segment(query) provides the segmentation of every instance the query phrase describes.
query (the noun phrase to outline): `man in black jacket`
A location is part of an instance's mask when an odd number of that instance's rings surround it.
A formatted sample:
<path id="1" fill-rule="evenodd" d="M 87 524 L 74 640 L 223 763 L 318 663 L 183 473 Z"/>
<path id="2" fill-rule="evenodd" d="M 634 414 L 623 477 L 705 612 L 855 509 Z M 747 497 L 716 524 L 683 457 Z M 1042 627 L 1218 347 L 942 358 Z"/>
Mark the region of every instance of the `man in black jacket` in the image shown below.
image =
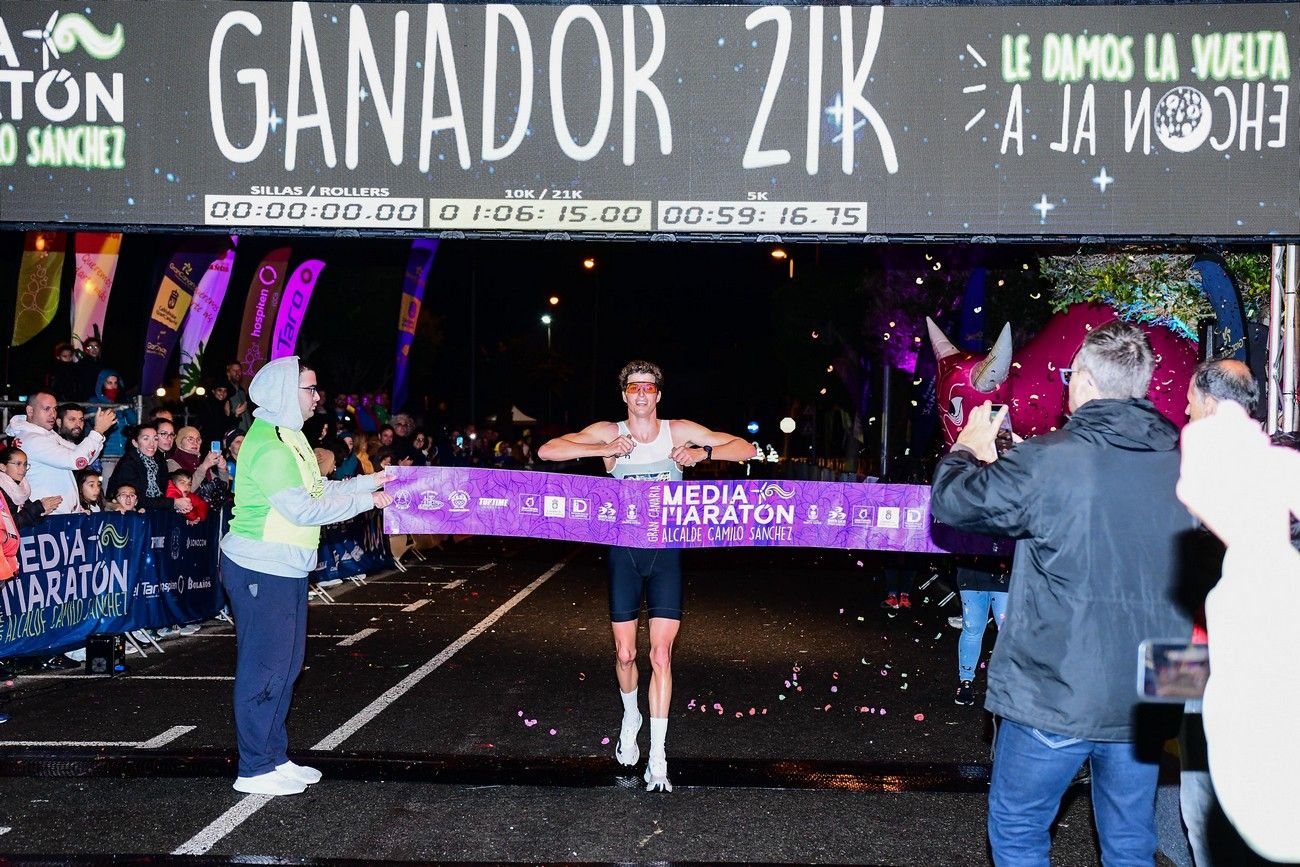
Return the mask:
<path id="1" fill-rule="evenodd" d="M 1146 399 L 1154 365 L 1151 347 L 1140 329 L 1117 320 L 1090 332 L 1063 378 L 1068 381 L 1070 418 L 1060 430 L 1025 441 L 999 458 L 993 443 L 1006 408 L 993 415 L 990 403 L 974 409 L 951 452 L 940 460 L 934 476 L 931 508 L 935 518 L 958 529 L 1017 538 L 1005 630 L 999 636 L 989 669 L 986 708 L 1001 718 L 996 737 L 987 826 L 997 865 L 1047 865 L 1050 847 L 1049 829 L 1067 786 L 1085 759 L 1091 763 L 1093 802 L 1104 864 L 1154 864 L 1157 840 L 1153 817 L 1158 765 L 1138 754 L 1134 724 L 1136 648 L 1143 638 L 1189 636 L 1191 622 L 1173 601 L 1181 537 L 1194 526 L 1191 517 L 1174 495 L 1179 469 L 1178 432 Z"/>

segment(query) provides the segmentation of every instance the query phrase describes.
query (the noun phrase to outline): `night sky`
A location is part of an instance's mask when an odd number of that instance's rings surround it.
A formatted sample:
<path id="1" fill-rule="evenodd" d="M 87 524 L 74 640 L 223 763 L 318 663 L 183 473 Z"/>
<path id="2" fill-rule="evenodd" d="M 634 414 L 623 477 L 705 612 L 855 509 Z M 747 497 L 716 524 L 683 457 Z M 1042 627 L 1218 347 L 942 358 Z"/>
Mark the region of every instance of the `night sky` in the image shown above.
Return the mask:
<path id="1" fill-rule="evenodd" d="M 771 258 L 772 244 L 660 244 L 461 240 L 442 242 L 431 270 L 411 365 L 411 407 L 416 410 L 425 397 L 448 401 L 452 420 L 469 418 L 472 325 L 479 349 L 474 408 L 480 418 L 512 403 L 543 421 L 548 411 L 547 386 L 551 384 L 550 413 L 557 425 L 579 427 L 594 416 L 611 418 L 621 409 L 615 376 L 625 360 L 644 356 L 664 366 L 666 382 L 663 410 L 666 417 L 691 417 L 716 428 L 740 433 L 751 419 L 773 431 L 790 398 L 786 365 L 774 350 L 785 321 L 777 306 L 788 289 L 788 263 Z M 326 260 L 298 346 L 319 367 L 323 386 L 351 391 L 375 390 L 390 384 L 403 269 L 409 244 L 407 240 L 242 236 L 234 272 L 209 348 L 209 372 L 234 355 L 244 300 L 254 268 L 268 250 L 287 243 L 293 247 L 291 266 L 311 256 Z M 141 346 L 161 267 L 181 239 L 171 235 L 126 235 L 105 324 L 105 357 L 134 386 L 139 382 Z M 8 379 L 11 397 L 33 387 L 56 341 L 67 339 L 70 270 L 65 273 L 62 305 L 53 323 L 32 342 L 10 351 Z M 0 330 L 11 335 L 14 295 L 23 235 L 0 233 Z M 813 248 L 787 245 L 799 269 L 815 261 Z M 548 364 L 542 313 L 552 313 L 553 364 Z M 562 300 L 553 310 L 546 299 L 554 293 Z M 594 270 L 582 267 L 587 257 L 597 260 Z"/>

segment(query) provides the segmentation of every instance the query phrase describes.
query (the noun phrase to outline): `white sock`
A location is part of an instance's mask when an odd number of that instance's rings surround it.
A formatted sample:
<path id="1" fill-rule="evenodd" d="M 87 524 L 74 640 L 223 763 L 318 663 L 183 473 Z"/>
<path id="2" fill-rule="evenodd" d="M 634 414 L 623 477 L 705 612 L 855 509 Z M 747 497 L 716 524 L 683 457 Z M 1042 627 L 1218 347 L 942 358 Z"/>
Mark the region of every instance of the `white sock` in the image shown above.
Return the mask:
<path id="1" fill-rule="evenodd" d="M 665 748 L 666 735 L 668 724 L 668 719 L 652 717 L 650 721 L 651 742 L 650 755 L 664 756 Z"/>
<path id="2" fill-rule="evenodd" d="M 630 692 L 620 692 L 621 697 L 624 709 L 624 717 L 631 720 L 638 713 L 637 702 L 638 691 L 635 689 Z"/>

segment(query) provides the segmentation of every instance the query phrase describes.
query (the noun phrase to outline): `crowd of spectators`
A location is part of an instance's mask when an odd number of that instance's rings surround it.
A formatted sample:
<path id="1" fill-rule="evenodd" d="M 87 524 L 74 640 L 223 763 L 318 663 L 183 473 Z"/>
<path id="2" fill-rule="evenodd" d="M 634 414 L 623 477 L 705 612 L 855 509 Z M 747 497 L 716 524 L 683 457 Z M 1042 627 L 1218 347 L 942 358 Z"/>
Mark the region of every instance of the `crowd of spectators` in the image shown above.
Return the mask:
<path id="1" fill-rule="evenodd" d="M 58 343 L 41 390 L 26 397 L 21 410 L 13 411 L 0 441 L 0 491 L 5 496 L 0 521 L 11 533 L 4 544 L 13 546 L 21 533 L 52 514 L 170 510 L 193 522 L 205 520 L 232 500 L 240 447 L 253 416 L 244 365 L 233 360 L 205 387 L 171 403 L 135 395 L 120 372 L 101 361 L 101 339 L 89 336 L 78 351 L 69 343 Z M 446 406 L 440 404 L 428 429 L 408 412 L 392 413 L 385 393 L 323 395 L 303 429 L 324 474 L 337 481 L 391 467 L 436 465 L 523 469 L 535 466 L 532 431 L 525 429 L 517 437 L 505 436 L 495 426 L 445 424 Z"/>

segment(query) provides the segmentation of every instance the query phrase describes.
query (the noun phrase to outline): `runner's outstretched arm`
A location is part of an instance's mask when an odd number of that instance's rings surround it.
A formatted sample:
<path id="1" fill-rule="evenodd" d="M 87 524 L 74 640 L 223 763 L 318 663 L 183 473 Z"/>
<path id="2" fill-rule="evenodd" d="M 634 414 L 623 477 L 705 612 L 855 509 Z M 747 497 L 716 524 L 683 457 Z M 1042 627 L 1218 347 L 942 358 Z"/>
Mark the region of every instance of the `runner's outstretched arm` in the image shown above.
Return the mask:
<path id="1" fill-rule="evenodd" d="M 743 461 L 755 458 L 757 454 L 753 444 L 739 437 L 724 433 L 712 431 L 693 421 L 681 419 L 671 421 L 674 447 L 672 456 L 679 464 L 689 466 L 704 459 L 704 455 L 698 448 L 705 446 L 711 447 L 713 460 Z"/>

